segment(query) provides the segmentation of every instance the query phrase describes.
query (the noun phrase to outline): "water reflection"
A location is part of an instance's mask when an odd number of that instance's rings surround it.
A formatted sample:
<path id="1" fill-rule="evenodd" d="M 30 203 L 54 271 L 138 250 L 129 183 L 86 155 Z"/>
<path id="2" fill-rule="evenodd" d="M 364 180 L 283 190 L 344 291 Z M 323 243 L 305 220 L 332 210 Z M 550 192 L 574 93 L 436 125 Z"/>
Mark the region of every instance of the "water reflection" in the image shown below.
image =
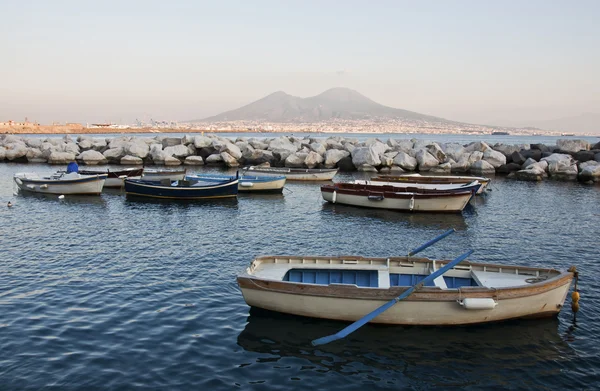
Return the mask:
<path id="1" fill-rule="evenodd" d="M 464 214 L 468 216 L 474 213 L 474 209 L 468 205 L 463 214 L 446 214 L 424 213 L 412 213 L 390 210 L 370 208 L 363 208 L 339 204 L 333 204 L 325 201 L 322 206 L 322 211 L 337 217 L 355 219 L 359 220 L 366 218 L 370 218 L 388 222 L 399 223 L 403 223 L 409 226 L 431 229 L 446 229 L 454 228 L 457 230 L 466 230 L 468 226 L 466 222 Z"/>
<path id="2" fill-rule="evenodd" d="M 238 337 L 237 344 L 247 351 L 271 355 L 274 366 L 279 361 L 291 357 L 304 359 L 317 366 L 346 375 L 366 371 L 375 376 L 386 374 L 389 378 L 391 371 L 401 371 L 400 377 L 427 379 L 434 371 L 437 376 L 452 375 L 456 382 L 456 371 L 462 372 L 463 382 L 456 385 L 486 384 L 486 372 L 493 376 L 503 376 L 507 373 L 543 363 L 547 364 L 562 360 L 567 361 L 574 353 L 570 346 L 561 337 L 558 330 L 559 322 L 557 318 L 542 320 L 516 321 L 487 325 L 463 327 L 414 327 L 367 325 L 347 338 L 324 346 L 312 347 L 309 341 L 339 331 L 346 323 L 292 316 L 252 308 L 247 319 L 247 324 Z"/>
<path id="3" fill-rule="evenodd" d="M 59 198 L 59 195 L 51 194 L 34 193 L 26 191 L 19 191 L 19 197 L 21 197 L 25 200 L 33 202 L 45 202 L 58 203 L 68 205 L 85 205 L 105 207 L 107 206 L 106 200 L 100 195 L 64 195 L 64 198 Z"/>
<path id="4" fill-rule="evenodd" d="M 209 208 L 215 208 L 238 209 L 238 199 L 235 197 L 208 199 L 190 200 L 168 199 L 164 199 L 147 197 L 143 197 L 132 195 L 126 195 L 125 205 L 131 207 L 136 207 L 147 205 L 152 205 L 169 209 L 173 208 L 184 209 L 189 209 L 198 207 Z"/>

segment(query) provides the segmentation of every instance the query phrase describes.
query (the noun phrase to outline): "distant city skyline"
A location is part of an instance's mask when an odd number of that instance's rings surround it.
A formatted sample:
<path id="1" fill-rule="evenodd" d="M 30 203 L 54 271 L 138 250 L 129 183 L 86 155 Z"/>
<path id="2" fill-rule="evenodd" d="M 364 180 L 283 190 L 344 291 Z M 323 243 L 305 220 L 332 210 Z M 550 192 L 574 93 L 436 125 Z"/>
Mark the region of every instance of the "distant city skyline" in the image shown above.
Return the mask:
<path id="1" fill-rule="evenodd" d="M 575 2 L 534 0 L 525 2 L 435 1 L 324 2 L 226 1 L 217 3 L 192 1 L 126 1 L 84 2 L 59 0 L 51 2 L 37 1 L 8 1 L 0 3 L 0 52 L 4 53 L 0 62 L 0 121 L 25 119 L 42 123 L 63 122 L 133 122 L 137 119 L 174 120 L 180 121 L 207 117 L 240 107 L 278 90 L 299 97 L 311 97 L 333 87 L 348 87 L 383 105 L 468 123 L 498 125 L 529 120 L 547 120 L 600 112 L 600 27 L 595 20 L 600 11 L 600 2 L 583 0 Z"/>

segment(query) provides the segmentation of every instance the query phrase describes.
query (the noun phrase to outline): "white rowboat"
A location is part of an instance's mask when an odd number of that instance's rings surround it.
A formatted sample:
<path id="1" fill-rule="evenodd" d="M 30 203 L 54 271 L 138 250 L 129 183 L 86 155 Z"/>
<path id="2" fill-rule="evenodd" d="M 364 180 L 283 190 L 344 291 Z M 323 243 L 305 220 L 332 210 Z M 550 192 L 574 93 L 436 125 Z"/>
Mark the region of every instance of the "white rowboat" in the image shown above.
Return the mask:
<path id="1" fill-rule="evenodd" d="M 331 181 L 339 169 L 304 169 L 296 168 L 274 167 L 267 167 L 251 166 L 243 169 L 243 173 L 253 174 L 264 176 L 285 176 L 288 180 L 309 181 Z"/>
<path id="2" fill-rule="evenodd" d="M 88 195 L 95 195 L 101 193 L 108 174 L 92 175 L 82 175 L 74 172 L 68 173 L 62 172 L 58 172 L 49 176 L 41 177 L 35 173 L 18 173 L 14 175 L 14 180 L 19 188 L 24 191 L 48 194 L 71 195 L 75 194 Z"/>

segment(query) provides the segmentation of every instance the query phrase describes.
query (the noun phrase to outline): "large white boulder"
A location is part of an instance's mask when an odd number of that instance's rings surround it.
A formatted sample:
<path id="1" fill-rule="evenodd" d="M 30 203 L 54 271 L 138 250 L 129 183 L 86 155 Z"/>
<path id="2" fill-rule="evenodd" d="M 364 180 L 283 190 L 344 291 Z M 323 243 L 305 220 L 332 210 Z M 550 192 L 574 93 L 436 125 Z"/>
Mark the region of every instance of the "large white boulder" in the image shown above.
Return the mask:
<path id="1" fill-rule="evenodd" d="M 573 163 L 574 161 L 572 156 L 568 154 L 553 153 L 553 154 L 547 157 L 542 158 L 541 161 L 545 161 L 549 164 L 557 162 L 564 162 L 564 163 L 569 165 Z"/>
<path id="2" fill-rule="evenodd" d="M 482 160 L 484 155 L 483 152 L 477 151 L 473 151 L 475 152 L 471 152 L 469 156 L 467 161 L 468 161 L 470 165 L 471 165 L 476 162 Z"/>
<path id="3" fill-rule="evenodd" d="M 184 161 L 184 165 L 198 165 L 196 166 L 204 165 L 204 161 L 201 156 L 187 156 Z"/>
<path id="4" fill-rule="evenodd" d="M 212 145 L 213 140 L 209 137 L 204 136 L 200 135 L 202 136 L 194 136 L 193 143 L 194 145 L 197 149 L 209 147 Z"/>
<path id="5" fill-rule="evenodd" d="M 382 166 L 387 167 L 391 167 L 393 164 L 395 156 L 400 152 L 394 151 L 389 151 L 391 152 L 387 152 L 382 155 L 380 155 L 380 159 L 382 163 Z"/>
<path id="6" fill-rule="evenodd" d="M 438 174 L 447 174 L 451 173 L 451 170 L 452 166 L 450 162 L 446 162 L 448 163 L 443 163 L 437 166 L 432 168 L 429 173 Z"/>
<path id="7" fill-rule="evenodd" d="M 432 143 L 426 147 L 427 151 L 440 163 L 442 163 L 446 161 L 446 155 L 440 146 L 436 143 Z"/>
<path id="8" fill-rule="evenodd" d="M 473 174 L 478 175 L 484 175 L 495 174 L 495 169 L 491 164 L 484 160 L 480 160 L 473 163 L 470 168 L 470 172 Z"/>
<path id="9" fill-rule="evenodd" d="M 326 149 L 324 145 L 320 143 L 312 143 L 309 145 L 311 150 L 317 153 L 322 156 L 324 156 L 327 150 Z"/>
<path id="10" fill-rule="evenodd" d="M 237 159 L 226 152 L 221 152 L 220 154 L 223 161 L 227 167 L 239 167 L 240 164 L 239 163 Z"/>
<path id="11" fill-rule="evenodd" d="M 169 166 L 175 166 L 180 165 L 182 164 L 181 160 L 169 155 L 165 155 L 167 156 L 164 156 L 164 165 Z"/>
<path id="12" fill-rule="evenodd" d="M 465 151 L 468 152 L 485 152 L 485 150 L 490 149 L 490 147 L 487 143 L 480 141 L 476 142 L 473 142 L 469 144 L 465 147 Z"/>
<path id="13" fill-rule="evenodd" d="M 440 146 L 447 157 L 453 159 L 456 163 L 460 160 L 463 155 L 467 153 L 465 149 L 461 144 L 457 143 L 445 143 Z"/>
<path id="14" fill-rule="evenodd" d="M 351 153 L 353 165 L 358 168 L 360 166 L 364 165 L 377 166 L 381 165 L 381 161 L 379 155 L 374 148 L 370 147 L 356 147 Z"/>
<path id="15" fill-rule="evenodd" d="M 433 168 L 439 165 L 439 161 L 432 155 L 428 152 L 423 149 L 417 152 L 415 156 L 417 162 L 419 171 L 428 171 Z"/>
<path id="16" fill-rule="evenodd" d="M 582 150 L 590 150 L 590 144 L 588 141 L 577 139 L 558 139 L 557 142 L 557 147 L 563 151 L 572 152 L 578 152 Z"/>
<path id="17" fill-rule="evenodd" d="M 188 146 L 181 144 L 177 144 L 173 146 L 168 146 L 163 149 L 164 153 L 177 158 L 184 158 L 188 156 L 193 155 L 192 154 Z"/>
<path id="18" fill-rule="evenodd" d="M 40 149 L 41 146 L 44 141 L 43 139 L 39 138 L 26 138 L 25 141 L 26 145 L 31 148 L 35 148 Z"/>
<path id="19" fill-rule="evenodd" d="M 125 146 L 125 152 L 127 155 L 139 157 L 139 158 L 143 159 L 147 157 L 149 153 L 149 145 L 144 141 L 139 139 L 135 139 L 130 143 Z"/>
<path id="20" fill-rule="evenodd" d="M 67 164 L 74 161 L 76 156 L 73 153 L 69 152 L 52 152 L 49 157 L 48 159 L 48 163 L 51 164 Z"/>
<path id="21" fill-rule="evenodd" d="M 6 155 L 6 148 L 5 150 L 4 146 L 0 146 L 0 161 L 1 163 L 4 159 L 5 161 Z"/>
<path id="22" fill-rule="evenodd" d="M 123 165 L 141 165 L 143 164 L 143 160 L 140 158 L 135 156 L 127 155 L 120 160 L 120 164 Z"/>
<path id="23" fill-rule="evenodd" d="M 46 163 L 48 159 L 44 155 L 42 151 L 36 148 L 30 147 L 26 155 L 27 161 L 30 163 Z M 4 159 L 0 156 L 0 161 Z"/>
<path id="24" fill-rule="evenodd" d="M 216 154 L 212 154 L 205 159 L 205 163 L 208 164 L 218 164 L 223 162 L 223 159 L 220 153 L 214 153 Z"/>
<path id="25" fill-rule="evenodd" d="M 547 175 L 545 171 L 541 168 L 536 165 L 532 165 L 531 167 L 524 170 L 517 171 L 515 174 L 515 178 L 520 180 L 529 181 L 542 181 Z"/>
<path id="26" fill-rule="evenodd" d="M 28 150 L 27 145 L 23 142 L 17 142 L 13 143 L 9 143 L 4 145 L 5 151 L 5 158 L 10 161 L 12 161 L 21 158 L 26 157 Z"/>
<path id="27" fill-rule="evenodd" d="M 291 154 L 286 158 L 285 163 L 285 167 L 294 168 L 299 168 L 304 167 L 305 161 L 308 155 L 308 153 L 300 152 L 296 152 Z"/>
<path id="28" fill-rule="evenodd" d="M 79 146 L 76 144 L 72 142 L 68 142 L 70 143 L 65 143 L 60 146 L 60 151 L 65 152 L 72 153 L 76 155 L 77 155 L 81 152 Z"/>
<path id="29" fill-rule="evenodd" d="M 334 168 L 339 161 L 343 158 L 344 158 L 351 155 L 348 151 L 337 149 L 330 149 L 325 152 L 325 155 L 324 166 L 328 168 Z"/>
<path id="30" fill-rule="evenodd" d="M 221 154 L 222 153 L 226 153 L 235 159 L 238 160 L 242 158 L 242 153 L 240 149 L 237 145 L 227 142 L 229 143 L 225 143 L 220 149 Z"/>
<path id="31" fill-rule="evenodd" d="M 579 175 L 579 179 L 584 182 L 592 181 L 595 182 L 600 182 L 600 163 L 598 164 L 594 164 L 596 165 L 590 164 L 586 165 L 582 170 Z M 594 162 L 597 163 L 599 162 Z"/>
<path id="32" fill-rule="evenodd" d="M 268 149 L 275 155 L 279 155 L 281 160 L 285 160 L 289 155 L 296 152 L 299 148 L 286 137 L 282 137 L 274 138 L 269 144 Z"/>
<path id="33" fill-rule="evenodd" d="M 490 164 L 495 168 L 497 168 L 501 166 L 506 164 L 506 156 L 502 153 L 489 148 L 484 151 L 483 156 L 483 160 L 484 160 Z"/>
<path id="34" fill-rule="evenodd" d="M 379 156 L 381 156 L 388 151 L 392 149 L 387 145 L 376 139 L 370 139 L 365 142 L 365 146 L 366 146 L 370 147 L 373 151 L 375 153 Z"/>
<path id="35" fill-rule="evenodd" d="M 552 161 L 548 163 L 548 172 L 551 178 L 562 180 L 576 180 L 579 173 L 576 164 L 572 162 L 565 160 L 558 160 L 556 161 Z"/>
<path id="36" fill-rule="evenodd" d="M 77 161 L 86 165 L 92 165 L 105 164 L 108 162 L 104 155 L 98 151 L 92 150 L 87 150 L 78 155 L 76 158 Z"/>
<path id="37" fill-rule="evenodd" d="M 103 152 L 104 157 L 109 161 L 107 162 L 120 162 L 121 158 L 122 158 L 127 155 L 126 151 L 123 148 L 120 147 L 116 148 L 111 148 Z"/>
<path id="38" fill-rule="evenodd" d="M 312 152 L 309 152 L 305 159 L 304 164 L 309 168 L 314 168 L 321 164 L 324 160 L 322 156 L 318 153 L 314 151 L 310 151 Z"/>
<path id="39" fill-rule="evenodd" d="M 506 156 L 508 157 L 509 156 L 515 152 L 519 152 L 522 150 L 527 150 L 531 149 L 529 144 L 524 144 L 510 145 L 499 143 L 497 143 L 493 145 L 493 149 L 502 153 Z"/>
<path id="40" fill-rule="evenodd" d="M 416 168 L 418 163 L 416 159 L 405 152 L 401 151 L 394 157 L 393 164 L 394 165 L 398 166 L 404 170 L 409 171 L 414 171 Z"/>

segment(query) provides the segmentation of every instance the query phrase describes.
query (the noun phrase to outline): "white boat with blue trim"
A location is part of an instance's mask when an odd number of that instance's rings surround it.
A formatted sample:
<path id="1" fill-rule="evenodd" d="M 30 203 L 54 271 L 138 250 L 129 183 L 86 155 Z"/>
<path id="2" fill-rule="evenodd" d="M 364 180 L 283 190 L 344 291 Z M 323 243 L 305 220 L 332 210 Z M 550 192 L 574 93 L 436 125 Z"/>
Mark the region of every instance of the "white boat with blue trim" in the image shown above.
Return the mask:
<path id="1" fill-rule="evenodd" d="M 74 172 L 67 173 L 62 170 L 48 176 L 40 176 L 36 173 L 15 173 L 14 180 L 20 190 L 37 193 L 67 195 L 99 195 L 109 174 L 85 175 Z"/>
<path id="2" fill-rule="evenodd" d="M 237 281 L 246 302 L 250 306 L 294 315 L 354 322 L 379 309 L 398 297 L 446 266 L 450 261 L 413 257 L 370 258 L 359 256 L 332 257 L 314 256 L 262 256 L 253 260 L 245 272 L 238 276 Z M 536 318 L 556 316 L 563 306 L 575 273 L 574 267 L 568 271 L 540 268 L 491 264 L 464 261 L 454 266 L 422 287 L 418 285 L 414 291 L 370 320 L 375 323 L 403 325 L 461 325 L 493 322 L 519 318 Z"/>
<path id="3" fill-rule="evenodd" d="M 338 169 L 309 169 L 297 168 L 275 167 L 250 166 L 243 169 L 244 174 L 267 176 L 285 176 L 288 180 L 309 181 L 331 181 L 338 171 Z"/>
<path id="4" fill-rule="evenodd" d="M 245 175 L 239 176 L 238 188 L 238 192 L 267 193 L 280 193 L 282 192 L 286 182 L 286 176 L 267 176 Z M 234 176 L 214 174 L 197 174 L 185 176 L 188 180 L 192 179 L 210 182 L 220 182 L 230 180 L 238 179 L 238 177 Z"/>

